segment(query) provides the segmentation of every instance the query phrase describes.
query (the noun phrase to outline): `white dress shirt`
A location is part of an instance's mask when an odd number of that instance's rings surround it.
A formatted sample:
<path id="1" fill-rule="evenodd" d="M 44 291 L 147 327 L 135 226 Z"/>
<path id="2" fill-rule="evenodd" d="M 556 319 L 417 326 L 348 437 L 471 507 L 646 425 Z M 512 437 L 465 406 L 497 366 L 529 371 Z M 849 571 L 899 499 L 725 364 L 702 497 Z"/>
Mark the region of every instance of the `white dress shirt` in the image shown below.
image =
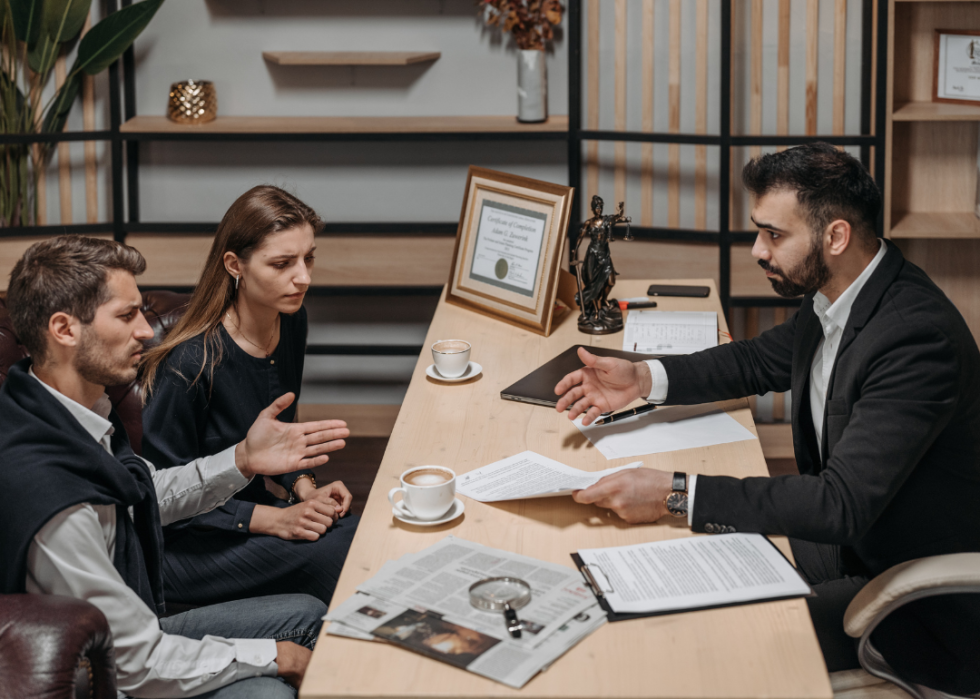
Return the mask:
<path id="1" fill-rule="evenodd" d="M 812 418 L 818 445 L 822 452 L 822 431 L 828 381 L 831 374 L 842 335 L 854 302 L 863 287 L 885 255 L 887 245 L 880 240 L 880 248 L 873 259 L 849 287 L 831 304 L 828 298 L 819 291 L 814 296 L 814 311 L 824 330 L 824 337 L 818 346 L 811 369 L 809 396 Z M 667 373 L 660 360 L 646 360 L 651 372 L 652 386 L 647 402 L 661 404 L 666 400 L 668 385 Z M 688 525 L 692 525 L 697 474 L 691 474 L 688 479 Z"/>
<path id="2" fill-rule="evenodd" d="M 64 595 L 88 601 L 100 609 L 108 620 L 114 643 L 119 696 L 169 697 L 194 695 L 213 690 L 245 677 L 277 675 L 277 651 L 274 639 L 227 639 L 209 635 L 201 640 L 163 633 L 156 615 L 123 580 L 113 564 L 116 529 L 116 506 L 82 503 L 56 514 L 35 536 L 28 551 L 26 586 L 27 593 Z M 157 470 L 148 463 L 158 497 L 162 526 L 204 512 L 225 502 L 249 482 L 235 466 L 234 446 L 216 455 L 199 459 L 182 467 Z M 110 438 L 115 429 L 107 418 L 112 406 L 104 394 L 91 411 L 39 380 L 32 370 L 28 373 L 40 382 L 110 454 Z"/>
<path id="3" fill-rule="evenodd" d="M 863 287 L 884 256 L 886 249 L 885 243 L 881 241 L 879 250 L 873 259 L 856 279 L 832 304 L 826 296 L 819 291 L 814 295 L 813 304 L 814 312 L 822 326 L 824 335 L 817 349 L 811 366 L 809 396 L 811 412 L 818 447 L 822 459 L 822 432 L 828 382 L 834 365 L 842 336 L 854 302 Z"/>

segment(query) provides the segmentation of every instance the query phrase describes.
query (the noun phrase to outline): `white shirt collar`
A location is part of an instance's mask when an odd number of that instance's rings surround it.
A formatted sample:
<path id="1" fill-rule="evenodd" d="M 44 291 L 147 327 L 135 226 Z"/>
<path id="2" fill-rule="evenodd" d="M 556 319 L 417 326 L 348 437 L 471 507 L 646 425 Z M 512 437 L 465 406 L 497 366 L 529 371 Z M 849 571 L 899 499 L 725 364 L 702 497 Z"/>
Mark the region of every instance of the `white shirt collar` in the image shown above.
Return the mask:
<path id="1" fill-rule="evenodd" d="M 39 379 L 33 371 L 33 367 L 29 367 L 28 374 L 36 380 L 64 406 L 96 442 L 101 442 L 104 437 L 113 434 L 114 428 L 108 418 L 112 408 L 110 400 L 105 393 L 101 396 L 91 410 L 71 399 Z"/>
<path id="2" fill-rule="evenodd" d="M 832 305 L 825 295 L 818 291 L 814 296 L 813 303 L 814 310 L 827 335 L 833 327 L 843 329 L 846 324 L 854 302 L 864 286 L 885 255 L 887 248 L 885 242 L 881 239 L 879 251 L 872 260 L 855 280 L 845 290 Z"/>

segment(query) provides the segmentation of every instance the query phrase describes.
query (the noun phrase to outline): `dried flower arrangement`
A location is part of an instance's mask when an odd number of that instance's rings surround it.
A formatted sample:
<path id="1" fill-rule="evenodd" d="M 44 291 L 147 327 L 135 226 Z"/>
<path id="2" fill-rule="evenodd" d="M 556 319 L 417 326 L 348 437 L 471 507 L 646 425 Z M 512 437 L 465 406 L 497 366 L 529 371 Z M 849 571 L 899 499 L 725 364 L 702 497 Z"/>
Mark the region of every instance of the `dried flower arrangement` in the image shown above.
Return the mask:
<path id="1" fill-rule="evenodd" d="M 546 43 L 554 39 L 553 26 L 560 24 L 564 9 L 559 0 L 478 0 L 478 4 L 489 26 L 499 27 L 502 31 L 512 33 L 520 50 L 544 50 Z"/>

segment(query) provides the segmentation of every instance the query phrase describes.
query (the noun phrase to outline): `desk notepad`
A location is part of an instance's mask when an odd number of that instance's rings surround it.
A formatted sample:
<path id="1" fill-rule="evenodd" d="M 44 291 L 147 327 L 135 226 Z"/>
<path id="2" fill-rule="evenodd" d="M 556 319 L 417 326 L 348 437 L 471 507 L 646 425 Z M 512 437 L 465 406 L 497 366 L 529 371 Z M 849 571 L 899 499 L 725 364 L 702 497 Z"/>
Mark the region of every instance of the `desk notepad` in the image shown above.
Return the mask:
<path id="1" fill-rule="evenodd" d="M 689 354 L 716 346 L 718 342 L 718 321 L 716 312 L 630 311 L 626 320 L 623 344 L 624 351 L 663 355 Z"/>

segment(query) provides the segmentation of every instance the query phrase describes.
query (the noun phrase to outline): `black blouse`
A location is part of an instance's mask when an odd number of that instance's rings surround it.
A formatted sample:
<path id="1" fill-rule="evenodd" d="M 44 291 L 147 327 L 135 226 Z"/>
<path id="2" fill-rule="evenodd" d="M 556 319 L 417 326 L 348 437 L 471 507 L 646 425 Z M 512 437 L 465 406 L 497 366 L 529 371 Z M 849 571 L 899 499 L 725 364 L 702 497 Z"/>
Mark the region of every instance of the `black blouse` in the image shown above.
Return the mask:
<path id="1" fill-rule="evenodd" d="M 220 324 L 218 330 L 223 348 L 223 357 L 211 376 L 207 367 L 193 386 L 202 363 L 204 339 L 203 333 L 175 347 L 159 370 L 151 396 L 143 410 L 143 456 L 158 468 L 182 465 L 201 457 L 215 454 L 243 440 L 259 413 L 287 391 L 296 394 L 296 400 L 277 417 L 284 422 L 294 422 L 301 386 L 307 338 L 307 312 L 303 307 L 296 314 L 280 316 L 280 342 L 269 358 L 255 358 L 240 348 Z M 209 512 L 172 525 L 168 529 L 192 527 L 213 528 L 247 533 L 255 504 L 271 504 L 276 500 L 266 489 L 262 478 L 256 478 L 223 505 Z M 299 471 L 273 478 L 289 492 L 297 477 L 310 471 Z"/>

